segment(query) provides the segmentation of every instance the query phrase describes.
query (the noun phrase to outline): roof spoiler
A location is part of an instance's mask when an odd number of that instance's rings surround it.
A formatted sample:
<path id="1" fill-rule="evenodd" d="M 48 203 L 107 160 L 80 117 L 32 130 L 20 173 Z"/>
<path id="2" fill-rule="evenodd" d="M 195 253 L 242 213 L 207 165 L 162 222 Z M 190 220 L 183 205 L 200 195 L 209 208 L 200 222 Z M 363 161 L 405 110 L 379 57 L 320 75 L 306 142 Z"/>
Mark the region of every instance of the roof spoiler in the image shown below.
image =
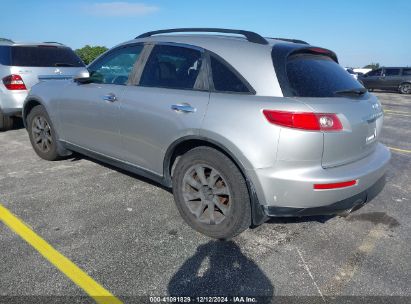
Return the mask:
<path id="1" fill-rule="evenodd" d="M 136 37 L 135 39 L 144 38 L 150 37 L 154 35 L 169 33 L 196 32 L 200 32 L 207 33 L 207 32 L 236 34 L 243 35 L 250 42 L 265 45 L 269 44 L 266 39 L 260 35 L 254 32 L 242 30 L 227 29 L 219 28 L 175 28 L 173 29 L 167 29 L 147 32 Z"/>
<path id="2" fill-rule="evenodd" d="M 324 48 L 316 47 L 302 47 L 304 48 L 299 48 L 294 50 L 290 52 L 288 56 L 294 55 L 297 54 L 305 54 L 324 55 L 329 57 L 335 61 L 337 63 L 339 63 L 338 60 L 336 53 L 330 50 Z"/>
<path id="3" fill-rule="evenodd" d="M 301 44 L 305 44 L 309 45 L 309 43 L 305 41 L 297 39 L 281 38 L 270 38 L 272 39 L 284 41 L 289 42 Z"/>

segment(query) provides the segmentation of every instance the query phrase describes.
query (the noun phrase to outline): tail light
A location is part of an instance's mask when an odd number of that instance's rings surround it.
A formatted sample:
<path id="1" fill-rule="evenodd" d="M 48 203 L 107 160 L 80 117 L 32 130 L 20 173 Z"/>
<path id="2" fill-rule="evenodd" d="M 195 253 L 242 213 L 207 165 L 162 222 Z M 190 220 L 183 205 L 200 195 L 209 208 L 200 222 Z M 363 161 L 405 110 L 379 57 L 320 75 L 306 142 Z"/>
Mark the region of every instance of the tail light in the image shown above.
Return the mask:
<path id="1" fill-rule="evenodd" d="M 342 124 L 337 115 L 332 113 L 322 113 L 300 112 L 277 111 L 275 110 L 263 110 L 263 114 L 270 123 L 286 127 L 299 129 L 313 131 L 339 131 L 343 130 Z"/>
<path id="2" fill-rule="evenodd" d="M 25 90 L 27 89 L 23 80 L 20 75 L 13 74 L 7 76 L 2 79 L 3 81 L 3 83 L 8 90 Z"/>

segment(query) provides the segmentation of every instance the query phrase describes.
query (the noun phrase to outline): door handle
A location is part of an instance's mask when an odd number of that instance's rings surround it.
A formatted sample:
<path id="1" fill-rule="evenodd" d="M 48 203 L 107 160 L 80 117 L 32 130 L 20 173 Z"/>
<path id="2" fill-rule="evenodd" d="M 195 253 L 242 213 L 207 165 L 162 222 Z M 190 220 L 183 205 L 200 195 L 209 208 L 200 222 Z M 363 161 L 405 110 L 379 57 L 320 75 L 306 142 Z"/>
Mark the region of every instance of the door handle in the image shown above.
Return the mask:
<path id="1" fill-rule="evenodd" d="M 184 104 L 175 104 L 171 106 L 171 109 L 177 112 L 190 113 L 195 112 L 196 110 L 196 108 L 190 107 L 192 106 L 186 103 L 182 103 Z"/>
<path id="2" fill-rule="evenodd" d="M 115 94 L 111 93 L 108 94 L 103 96 L 103 100 L 111 102 L 113 102 L 117 101 L 117 98 Z"/>

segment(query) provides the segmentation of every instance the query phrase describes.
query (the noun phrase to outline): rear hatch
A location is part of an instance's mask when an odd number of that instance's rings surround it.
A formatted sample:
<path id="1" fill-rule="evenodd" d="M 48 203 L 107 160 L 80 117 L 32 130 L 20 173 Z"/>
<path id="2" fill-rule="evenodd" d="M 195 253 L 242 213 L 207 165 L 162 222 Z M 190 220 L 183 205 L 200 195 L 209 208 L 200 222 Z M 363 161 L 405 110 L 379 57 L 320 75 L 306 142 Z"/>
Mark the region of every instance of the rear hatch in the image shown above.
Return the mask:
<path id="1" fill-rule="evenodd" d="M 353 162 L 366 156 L 375 150 L 382 125 L 382 108 L 376 97 L 368 93 L 363 86 L 340 66 L 334 53 L 324 49 L 305 46 L 288 52 L 284 64 L 284 70 L 286 77 L 281 84 L 284 95 L 294 98 L 310 107 L 314 113 L 325 113 L 336 114 L 342 125 L 342 130 L 328 131 L 323 132 L 323 144 L 322 167 L 333 167 Z M 278 59 L 273 50 L 273 60 Z"/>
<path id="2" fill-rule="evenodd" d="M 42 80 L 61 79 L 69 79 L 83 71 L 87 71 L 85 66 L 81 59 L 75 54 L 73 50 L 66 46 L 50 45 L 47 44 L 43 45 L 11 46 L 10 62 L 11 68 L 10 73 L 20 75 L 28 91 L 35 84 Z"/>

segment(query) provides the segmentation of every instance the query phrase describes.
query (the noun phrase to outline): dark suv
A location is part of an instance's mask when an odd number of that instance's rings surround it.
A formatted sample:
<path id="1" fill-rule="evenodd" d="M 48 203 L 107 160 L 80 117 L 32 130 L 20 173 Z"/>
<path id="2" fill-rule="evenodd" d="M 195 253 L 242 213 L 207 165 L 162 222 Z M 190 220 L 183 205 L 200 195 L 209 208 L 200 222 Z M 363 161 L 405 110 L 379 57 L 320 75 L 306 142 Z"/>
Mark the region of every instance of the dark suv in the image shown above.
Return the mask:
<path id="1" fill-rule="evenodd" d="M 369 90 L 371 91 L 375 89 L 390 90 L 397 90 L 403 94 L 411 94 L 411 67 L 384 67 L 374 70 L 373 70 L 358 78 L 361 83 Z"/>

